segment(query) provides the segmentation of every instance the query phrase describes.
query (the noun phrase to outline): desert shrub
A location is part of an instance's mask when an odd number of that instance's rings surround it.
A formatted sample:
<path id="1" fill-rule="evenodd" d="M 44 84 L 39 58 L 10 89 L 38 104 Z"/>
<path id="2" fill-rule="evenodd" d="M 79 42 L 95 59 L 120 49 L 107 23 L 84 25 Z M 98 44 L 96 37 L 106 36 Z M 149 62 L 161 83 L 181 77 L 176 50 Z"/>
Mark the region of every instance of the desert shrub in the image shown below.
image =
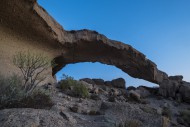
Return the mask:
<path id="1" fill-rule="evenodd" d="M 168 107 L 164 107 L 162 110 L 162 115 L 170 119 L 171 119 L 172 115 L 172 112 L 170 108 Z"/>
<path id="2" fill-rule="evenodd" d="M 15 66 L 19 68 L 22 74 L 24 80 L 23 87 L 24 85 L 24 89 L 27 94 L 28 95 L 32 94 L 33 90 L 34 91 L 38 84 L 45 80 L 46 76 L 41 74 L 50 67 L 52 66 L 52 65 L 51 61 L 47 59 L 48 58 L 40 54 L 34 53 L 32 53 L 28 51 L 29 52 L 20 52 L 16 53 L 13 57 L 13 62 Z"/>
<path id="3" fill-rule="evenodd" d="M 8 78 L 1 76 L 0 77 L 0 109 L 11 108 L 50 108 L 53 104 L 49 95 L 49 94 L 46 93 L 40 90 L 35 90 L 32 94 L 28 95 L 27 94 L 23 88 L 22 86 L 22 82 L 21 78 L 15 75 L 12 76 Z"/>
<path id="4" fill-rule="evenodd" d="M 76 85 L 77 83 L 76 79 L 75 81 L 73 77 L 68 76 L 64 74 L 63 73 L 63 77 L 62 80 L 58 83 L 60 84 L 60 88 L 63 90 L 72 89 L 72 87 Z"/>
<path id="5" fill-rule="evenodd" d="M 85 85 L 79 83 L 75 85 L 74 84 L 73 92 L 74 96 L 78 97 L 87 98 L 89 97 L 89 93 L 88 90 Z"/>
<path id="6" fill-rule="evenodd" d="M 141 121 L 133 119 L 129 120 L 127 120 L 123 122 L 119 123 L 120 124 L 115 127 L 140 127 L 142 123 Z"/>
<path id="7" fill-rule="evenodd" d="M 21 85 L 22 83 L 21 79 L 18 76 L 14 75 L 8 78 L 6 78 L 2 76 L 0 76 L 0 109 L 4 107 L 6 107 L 10 105 L 13 105 L 11 104 L 22 99 L 24 95 L 24 92 Z"/>
<path id="8" fill-rule="evenodd" d="M 45 92 L 40 90 L 37 90 L 32 93 L 34 94 L 31 94 L 31 95 L 24 98 L 19 102 L 16 108 L 22 107 L 23 108 L 30 108 L 41 109 L 45 109 L 43 108 L 47 109 L 51 108 L 53 105 L 53 103 L 51 99 L 49 94 Z"/>
<path id="9" fill-rule="evenodd" d="M 61 89 L 64 90 L 70 90 L 71 95 L 76 97 L 87 98 L 89 97 L 89 93 L 87 87 L 84 85 L 75 80 L 73 80 L 75 79 L 71 77 L 66 75 L 63 75 L 63 79 L 59 82 L 60 86 Z"/>
<path id="10" fill-rule="evenodd" d="M 184 121 L 188 123 L 190 126 L 190 110 L 182 110 L 180 113 L 180 114 Z"/>

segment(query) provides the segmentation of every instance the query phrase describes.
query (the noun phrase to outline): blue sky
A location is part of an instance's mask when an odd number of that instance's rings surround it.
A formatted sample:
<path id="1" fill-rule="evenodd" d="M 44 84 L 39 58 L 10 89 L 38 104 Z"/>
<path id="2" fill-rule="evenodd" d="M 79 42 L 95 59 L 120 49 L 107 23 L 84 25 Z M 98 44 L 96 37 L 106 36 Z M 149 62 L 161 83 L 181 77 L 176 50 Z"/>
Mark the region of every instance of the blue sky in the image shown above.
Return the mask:
<path id="1" fill-rule="evenodd" d="M 164 71 L 171 75 L 175 75 L 180 74 L 184 76 L 184 80 L 190 81 L 190 0 L 38 0 L 38 3 L 46 9 L 50 15 L 51 15 L 67 30 L 73 30 L 86 29 L 95 30 L 111 39 L 121 41 L 132 46 L 146 55 L 148 59 L 154 61 L 157 65 L 159 69 Z M 154 85 L 145 81 L 132 78 L 118 69 L 112 66 L 105 65 L 98 63 L 79 63 L 77 64 L 72 64 L 68 65 L 57 74 L 58 78 L 64 73 L 78 79 L 86 77 L 93 78 L 102 78 L 106 80 L 110 80 L 115 78 L 122 77 L 126 79 L 126 86 L 132 85 L 136 86 L 141 85 L 146 85 L 151 86 Z"/>

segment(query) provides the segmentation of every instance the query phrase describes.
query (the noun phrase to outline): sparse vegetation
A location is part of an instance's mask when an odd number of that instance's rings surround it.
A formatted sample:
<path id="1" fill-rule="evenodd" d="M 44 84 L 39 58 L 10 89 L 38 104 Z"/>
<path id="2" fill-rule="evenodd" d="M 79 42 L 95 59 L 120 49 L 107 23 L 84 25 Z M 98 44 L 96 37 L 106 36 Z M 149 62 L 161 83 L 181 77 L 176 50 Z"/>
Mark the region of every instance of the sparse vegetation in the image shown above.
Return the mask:
<path id="1" fill-rule="evenodd" d="M 39 54 L 33 54 L 29 52 L 18 52 L 13 58 L 13 62 L 15 66 L 19 68 L 22 73 L 23 78 L 19 77 L 20 76 L 14 75 L 12 76 L 7 78 L 7 77 L 0 76 L 0 109 L 9 108 L 42 108 L 51 107 L 53 104 L 49 95 L 44 92 L 41 91 L 36 89 L 39 83 L 43 82 L 45 78 L 46 77 L 41 75 L 43 72 L 51 66 L 51 62 L 45 57 Z"/>
<path id="2" fill-rule="evenodd" d="M 63 79 L 59 82 L 60 84 L 60 88 L 64 90 L 70 90 L 70 93 L 72 93 L 71 95 L 75 96 L 76 97 L 87 98 L 89 97 L 89 93 L 88 90 L 85 85 L 82 84 L 78 82 L 71 77 L 66 75 L 63 75 Z"/>
<path id="3" fill-rule="evenodd" d="M 74 85 L 73 92 L 74 96 L 78 97 L 87 98 L 89 97 L 89 93 L 87 88 L 85 88 L 87 87 L 80 83 L 76 83 L 78 84 Z"/>
<path id="4" fill-rule="evenodd" d="M 172 112 L 170 108 L 168 107 L 164 107 L 162 110 L 162 115 L 170 119 L 171 119 L 172 115 Z"/>
<path id="5" fill-rule="evenodd" d="M 46 70 L 52 65 L 50 60 L 49 60 L 44 56 L 40 54 L 32 53 L 28 52 L 19 52 L 14 55 L 13 60 L 14 65 L 19 68 L 22 73 L 22 74 L 24 81 L 23 85 L 24 89 L 24 90 L 27 94 L 28 95 L 32 94 L 33 90 L 34 91 L 38 84 L 45 80 L 46 76 L 43 76 L 42 73 Z"/>
<path id="6" fill-rule="evenodd" d="M 21 78 L 15 75 L 12 76 L 8 78 L 1 76 L 0 77 L 0 109 L 11 108 L 48 108 L 52 106 L 53 104 L 50 97 L 47 93 L 44 92 L 39 90 L 35 90 L 32 94 L 28 95 L 27 94 L 23 88 L 22 83 L 22 82 Z"/>
<path id="7" fill-rule="evenodd" d="M 0 109 L 7 107 L 12 104 L 12 103 L 16 101 L 20 101 L 23 97 L 24 95 L 24 91 L 22 89 L 21 85 L 22 81 L 21 80 L 18 76 L 14 75 L 8 78 L 6 78 L 2 76 L 0 76 Z"/>
<path id="8" fill-rule="evenodd" d="M 77 81 L 73 79 L 75 78 L 68 76 L 64 74 L 63 73 L 63 77 L 62 80 L 58 83 L 60 84 L 60 88 L 63 90 L 67 90 L 70 89 L 70 91 L 73 87 L 74 86 L 77 84 Z"/>

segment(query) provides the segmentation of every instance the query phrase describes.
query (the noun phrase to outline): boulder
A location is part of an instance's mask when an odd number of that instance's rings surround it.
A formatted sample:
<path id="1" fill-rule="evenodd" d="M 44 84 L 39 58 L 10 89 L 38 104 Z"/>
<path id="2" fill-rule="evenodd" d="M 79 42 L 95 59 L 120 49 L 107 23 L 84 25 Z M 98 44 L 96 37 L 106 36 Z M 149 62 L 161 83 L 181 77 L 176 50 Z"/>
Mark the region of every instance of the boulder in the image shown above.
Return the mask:
<path id="1" fill-rule="evenodd" d="M 132 86 L 131 86 L 127 87 L 128 92 L 129 91 L 132 90 L 136 90 L 136 87 Z"/>
<path id="2" fill-rule="evenodd" d="M 84 79 L 80 79 L 79 81 L 83 81 L 90 84 L 95 85 L 96 84 L 92 79 L 88 78 L 82 78 Z"/>
<path id="3" fill-rule="evenodd" d="M 119 79 L 115 79 L 111 81 L 112 86 L 116 88 L 125 88 L 123 89 L 127 88 L 125 86 L 125 80 L 122 78 L 117 78 Z"/>
<path id="4" fill-rule="evenodd" d="M 141 87 L 139 87 L 134 91 L 137 92 L 139 94 L 141 94 L 139 95 L 143 98 L 145 98 L 151 95 L 151 94 L 148 90 L 143 87 L 139 86 Z"/>
<path id="5" fill-rule="evenodd" d="M 182 81 L 183 80 L 183 76 L 181 75 L 178 75 L 174 76 L 169 76 L 170 81 L 171 80 Z"/>
<path id="6" fill-rule="evenodd" d="M 184 83 L 180 86 L 179 92 L 182 98 L 182 100 L 188 103 L 190 103 L 190 83 L 186 82 L 182 82 Z"/>
<path id="7" fill-rule="evenodd" d="M 169 80 L 165 80 L 160 84 L 159 93 L 159 94 L 165 97 L 170 97 L 175 98 L 176 97 L 176 93 L 177 93 L 181 84 L 176 80 L 171 80 L 167 79 Z"/>
<path id="8" fill-rule="evenodd" d="M 106 86 L 111 87 L 112 85 L 111 86 L 111 81 L 105 81 L 104 83 Z"/>
<path id="9" fill-rule="evenodd" d="M 143 86 L 139 86 L 142 87 L 147 90 L 152 94 L 157 95 L 159 91 L 159 86 L 155 87 L 151 87 Z"/>
<path id="10" fill-rule="evenodd" d="M 136 101 L 140 101 L 141 99 L 141 98 L 140 94 L 133 90 L 132 90 L 130 91 L 129 92 L 129 97 Z"/>
<path id="11" fill-rule="evenodd" d="M 92 79 L 95 83 L 97 85 L 105 85 L 104 82 L 104 80 L 102 79 Z"/>

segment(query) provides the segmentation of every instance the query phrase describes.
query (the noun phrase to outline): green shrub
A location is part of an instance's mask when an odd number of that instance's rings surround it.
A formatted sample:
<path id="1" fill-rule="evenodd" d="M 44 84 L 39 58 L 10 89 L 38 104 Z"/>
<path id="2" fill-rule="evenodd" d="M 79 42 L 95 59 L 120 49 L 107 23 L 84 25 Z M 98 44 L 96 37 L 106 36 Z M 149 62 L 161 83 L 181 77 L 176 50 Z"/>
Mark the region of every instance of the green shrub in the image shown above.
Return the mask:
<path id="1" fill-rule="evenodd" d="M 66 75 L 63 75 L 63 79 L 59 82 L 60 86 L 61 89 L 64 90 L 70 90 L 70 93 L 71 95 L 76 97 L 87 98 L 89 97 L 89 93 L 88 90 L 85 85 L 82 84 L 75 80 L 71 77 Z"/>
<path id="2" fill-rule="evenodd" d="M 170 119 L 171 119 L 172 115 L 172 112 L 170 108 L 168 107 L 164 107 L 162 110 L 162 115 Z"/>
<path id="3" fill-rule="evenodd" d="M 1 76 L 0 77 L 0 109 L 11 108 L 50 108 L 53 104 L 49 95 L 46 93 L 39 90 L 34 90 L 36 91 L 29 95 L 28 96 L 25 90 L 23 89 L 22 82 L 21 78 L 15 75 L 12 76 L 8 78 Z"/>
<path id="4" fill-rule="evenodd" d="M 87 88 L 85 88 L 87 87 L 82 84 L 77 83 L 79 84 L 74 85 L 73 92 L 74 96 L 84 98 L 88 98 L 89 97 L 89 93 Z"/>
<path id="5" fill-rule="evenodd" d="M 71 77 L 64 74 L 63 75 L 63 79 L 58 83 L 60 84 L 60 88 L 63 90 L 72 89 L 72 87 L 76 85 L 77 83 L 78 82 Z"/>

